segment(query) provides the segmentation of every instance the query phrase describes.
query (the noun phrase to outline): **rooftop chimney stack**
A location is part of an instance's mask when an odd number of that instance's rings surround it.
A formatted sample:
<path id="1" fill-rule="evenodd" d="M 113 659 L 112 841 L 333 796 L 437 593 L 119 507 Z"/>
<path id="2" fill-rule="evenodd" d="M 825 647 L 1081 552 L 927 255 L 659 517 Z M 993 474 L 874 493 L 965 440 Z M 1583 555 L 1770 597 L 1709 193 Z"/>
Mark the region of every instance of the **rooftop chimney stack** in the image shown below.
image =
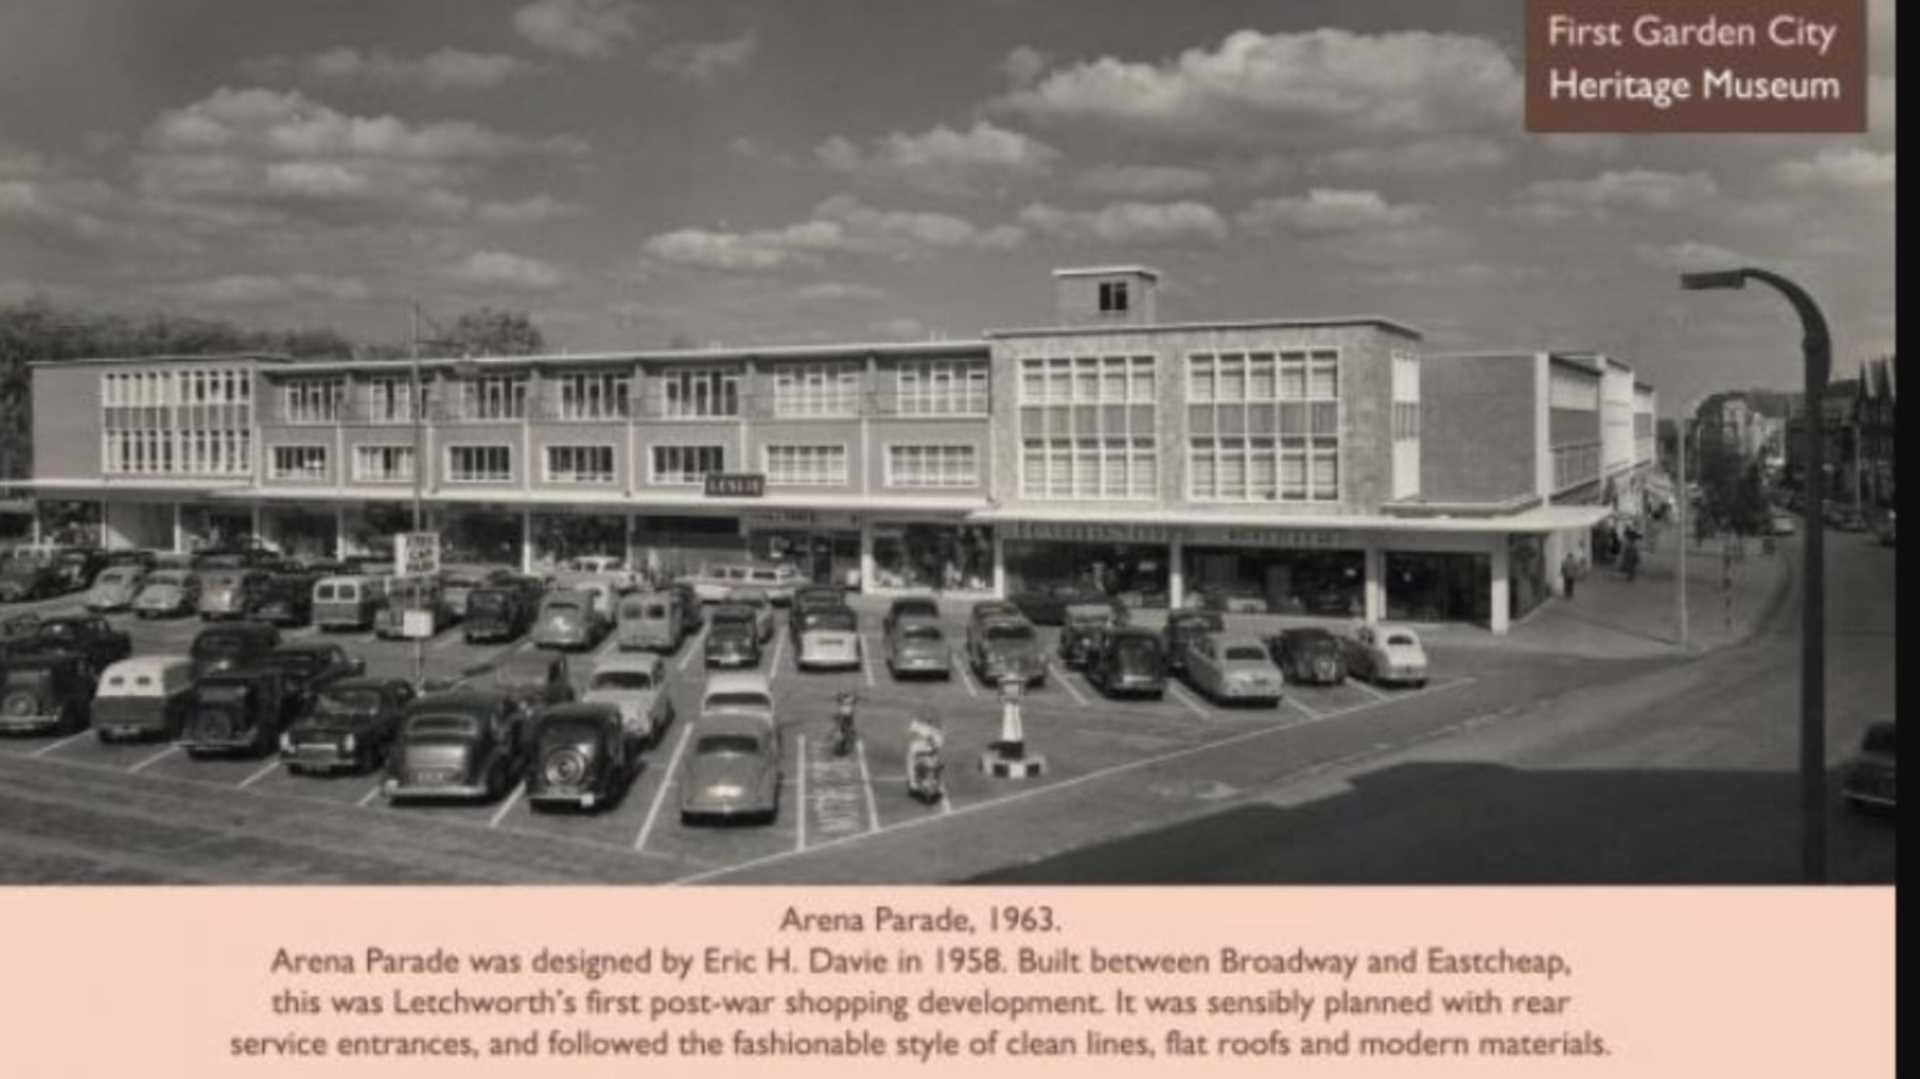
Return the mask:
<path id="1" fill-rule="evenodd" d="M 1053 271 L 1056 285 L 1056 315 L 1060 324 L 1069 326 L 1146 325 L 1156 322 L 1156 292 L 1160 275 L 1156 270 L 1140 265 L 1117 265 L 1113 266 L 1057 269 Z"/>

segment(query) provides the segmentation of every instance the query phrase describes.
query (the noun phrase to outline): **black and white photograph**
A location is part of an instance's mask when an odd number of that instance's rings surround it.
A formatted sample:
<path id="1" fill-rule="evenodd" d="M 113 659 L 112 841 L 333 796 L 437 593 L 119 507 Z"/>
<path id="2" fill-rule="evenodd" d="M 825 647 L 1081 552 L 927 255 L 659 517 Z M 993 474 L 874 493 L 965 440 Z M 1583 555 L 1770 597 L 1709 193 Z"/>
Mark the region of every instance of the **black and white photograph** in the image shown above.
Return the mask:
<path id="1" fill-rule="evenodd" d="M 1895 4 L 1867 3 L 1865 131 L 1768 134 L 1530 131 L 1524 3 L 1086 0 L 387 0 L 8 0 L 0 26 L 0 885 L 1596 885 L 1894 883 L 1896 869 Z"/>

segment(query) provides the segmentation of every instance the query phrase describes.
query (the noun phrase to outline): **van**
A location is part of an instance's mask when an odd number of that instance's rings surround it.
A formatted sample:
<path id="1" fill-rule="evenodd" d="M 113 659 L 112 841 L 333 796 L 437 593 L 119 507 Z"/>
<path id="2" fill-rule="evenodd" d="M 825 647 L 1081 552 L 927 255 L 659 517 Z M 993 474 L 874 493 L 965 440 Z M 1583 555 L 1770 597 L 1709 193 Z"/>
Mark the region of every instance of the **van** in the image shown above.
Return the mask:
<path id="1" fill-rule="evenodd" d="M 383 603 L 385 590 L 377 587 L 371 579 L 358 576 L 334 576 L 323 578 L 315 584 L 313 593 L 312 618 L 314 624 L 324 630 L 344 629 L 365 630 L 372 626 L 376 612 Z"/>
<path id="2" fill-rule="evenodd" d="M 666 590 L 631 594 L 621 601 L 617 628 L 619 649 L 623 651 L 649 649 L 670 653 L 678 649 L 684 637 L 686 621 L 682 606 L 682 595 L 676 591 Z"/>
<path id="3" fill-rule="evenodd" d="M 691 585 L 698 600 L 703 603 L 714 603 L 723 602 L 732 589 L 747 583 L 748 568 L 745 564 L 729 563 L 710 563 L 684 578 Z"/>

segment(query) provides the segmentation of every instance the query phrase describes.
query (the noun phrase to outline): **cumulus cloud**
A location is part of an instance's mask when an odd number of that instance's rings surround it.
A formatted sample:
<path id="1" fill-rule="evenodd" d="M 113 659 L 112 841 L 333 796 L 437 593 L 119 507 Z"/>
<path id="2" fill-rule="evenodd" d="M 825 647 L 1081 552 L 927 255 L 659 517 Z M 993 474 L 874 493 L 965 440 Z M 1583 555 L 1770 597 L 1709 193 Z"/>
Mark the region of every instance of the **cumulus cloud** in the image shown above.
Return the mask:
<path id="1" fill-rule="evenodd" d="M 497 53 L 483 53 L 446 47 L 418 56 L 402 56 L 381 48 L 365 49 L 343 46 L 301 57 L 278 55 L 242 64 L 242 71 L 260 78 L 290 74 L 303 81 L 341 85 L 367 85 L 446 91 L 490 89 L 539 70 L 534 64 L 518 57 Z"/>
<path id="2" fill-rule="evenodd" d="M 550 264 L 537 259 L 502 251 L 480 251 L 472 254 L 451 268 L 452 275 L 471 284 L 535 291 L 545 291 L 558 287 L 562 281 L 562 273 Z"/>
<path id="3" fill-rule="evenodd" d="M 1404 175 L 1428 177 L 1499 168 L 1506 163 L 1509 155 L 1505 145 L 1490 138 L 1474 136 L 1450 136 L 1386 144 L 1348 147 L 1321 154 L 1313 163 L 1316 170 L 1337 172 Z"/>
<path id="4" fill-rule="evenodd" d="M 578 58 L 598 58 L 610 55 L 620 47 L 635 40 L 644 8 L 630 0 L 535 0 L 515 11 L 512 21 L 517 32 L 533 45 L 549 51 Z"/>
<path id="5" fill-rule="evenodd" d="M 1212 175 L 1204 170 L 1180 166 L 1103 164 L 1086 169 L 1075 178 L 1074 184 L 1077 189 L 1094 194 L 1119 197 L 1162 198 L 1199 192 L 1212 187 Z"/>
<path id="6" fill-rule="evenodd" d="M 877 181 L 892 182 L 938 194 L 962 194 L 976 192 L 984 185 L 1047 176 L 1061 157 L 1059 151 L 1024 134 L 979 121 L 968 131 L 957 131 L 943 125 L 919 134 L 893 133 L 872 141 L 865 150 L 841 135 L 824 140 L 815 150 L 816 159 L 830 169 Z"/>
<path id="7" fill-rule="evenodd" d="M 995 107 L 1042 123 L 1101 126 L 1144 135 L 1272 144 L 1356 134 L 1429 136 L 1467 131 L 1506 130 L 1518 114 L 1523 84 L 1510 56 L 1490 39 L 1460 35 L 1413 32 L 1367 34 L 1325 28 L 1299 33 L 1234 32 L 1213 50 L 1194 48 L 1156 64 L 1106 57 L 1055 69 L 997 99 Z"/>
<path id="8" fill-rule="evenodd" d="M 908 258 L 934 250 L 1003 250 L 1019 245 L 1026 237 L 1021 229 L 1004 225 L 983 228 L 955 215 L 918 211 L 884 210 L 865 205 L 850 196 L 838 195 L 821 202 L 808 220 L 774 228 L 744 231 L 684 228 L 650 237 L 643 245 L 646 254 L 660 261 L 709 269 L 742 272 L 767 271 L 839 252 Z"/>
<path id="9" fill-rule="evenodd" d="M 1078 242 L 1096 242 L 1128 246 L 1161 246 L 1195 242 L 1217 242 L 1227 238 L 1228 224 L 1213 207 L 1192 200 L 1166 203 L 1116 202 L 1097 210 L 1066 210 L 1042 203 L 1029 204 L 1018 216 L 1019 223 L 1035 232 L 1059 239 Z"/>
<path id="10" fill-rule="evenodd" d="M 232 274 L 165 287 L 163 291 L 184 301 L 231 306 L 279 303 L 312 299 L 352 302 L 364 301 L 371 296 L 371 290 L 357 278 L 298 273 L 289 275 Z"/>
<path id="11" fill-rule="evenodd" d="M 757 54 L 760 43 L 758 28 L 750 28 L 738 36 L 720 41 L 676 43 L 660 49 L 649 58 L 649 66 L 658 71 L 694 83 L 711 83 L 727 72 L 744 66 Z"/>
<path id="12" fill-rule="evenodd" d="M 1012 49 L 1000 64 L 1000 69 L 1011 87 L 1018 89 L 1028 87 L 1043 73 L 1051 61 L 1048 54 L 1029 46 L 1022 45 Z"/>
<path id="13" fill-rule="evenodd" d="M 1778 183 L 1791 188 L 1851 191 L 1891 190 L 1895 182 L 1895 153 L 1881 152 L 1855 146 L 1828 146 L 1811 158 L 1782 161 L 1772 167 L 1769 176 Z"/>
<path id="14" fill-rule="evenodd" d="M 1669 212 L 1696 206 L 1719 195 L 1718 185 L 1708 173 L 1697 171 L 1683 174 L 1643 169 L 1608 171 L 1590 179 L 1538 181 L 1525 187 L 1515 207 L 1504 215 L 1533 224 L 1552 224 L 1576 219 L 1607 220 L 1614 211 Z"/>
<path id="15" fill-rule="evenodd" d="M 1314 188 L 1305 197 L 1280 197 L 1259 199 L 1238 215 L 1239 224 L 1251 231 L 1265 233 L 1281 230 L 1311 233 L 1341 232 L 1400 228 L 1416 223 L 1424 216 L 1425 208 L 1414 204 L 1390 204 L 1376 191 Z"/>

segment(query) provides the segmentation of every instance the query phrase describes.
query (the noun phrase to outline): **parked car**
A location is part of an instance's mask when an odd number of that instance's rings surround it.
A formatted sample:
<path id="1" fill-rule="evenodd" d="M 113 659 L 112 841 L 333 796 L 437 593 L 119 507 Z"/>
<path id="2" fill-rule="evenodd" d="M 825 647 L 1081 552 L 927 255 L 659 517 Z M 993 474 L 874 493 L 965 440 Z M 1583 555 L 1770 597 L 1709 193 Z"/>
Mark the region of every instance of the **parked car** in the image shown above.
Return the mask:
<path id="1" fill-rule="evenodd" d="M 1058 640 L 1058 650 L 1064 664 L 1070 668 L 1077 669 L 1084 666 L 1100 633 L 1106 629 L 1127 624 L 1126 609 L 1110 598 L 1091 602 L 1076 602 L 1066 605 L 1061 620 L 1062 627 Z"/>
<path id="2" fill-rule="evenodd" d="M 313 623 L 324 631 L 335 630 L 365 631 L 372 627 L 376 613 L 385 601 L 385 586 L 371 576 L 341 575 L 321 578 L 314 585 L 311 609 Z"/>
<path id="3" fill-rule="evenodd" d="M 775 617 L 771 597 L 767 591 L 757 586 L 750 586 L 731 589 L 724 602 L 731 606 L 744 606 L 752 609 L 755 616 L 758 638 L 763 644 L 771 640 L 775 629 Z"/>
<path id="4" fill-rule="evenodd" d="M 493 669 L 491 681 L 494 691 L 519 704 L 530 714 L 539 708 L 575 699 L 567 657 L 563 654 L 528 651 L 507 657 L 499 661 Z"/>
<path id="5" fill-rule="evenodd" d="M 95 691 L 94 670 L 80 656 L 69 652 L 14 653 L 0 658 L 0 732 L 13 733 L 77 732 L 85 730 L 90 722 L 91 706 Z"/>
<path id="6" fill-rule="evenodd" d="M 693 590 L 697 600 L 703 603 L 721 603 L 731 589 L 746 583 L 748 571 L 746 565 L 734 563 L 708 563 L 681 578 L 677 583 L 683 583 Z"/>
<path id="7" fill-rule="evenodd" d="M 1287 681 L 1299 684 L 1339 684 L 1345 681 L 1347 665 L 1341 641 L 1327 629 L 1316 627 L 1285 629 L 1265 641 L 1273 661 L 1281 670 Z"/>
<path id="8" fill-rule="evenodd" d="M 322 641 L 298 641 L 280 644 L 260 662 L 279 668 L 285 676 L 285 691 L 292 700 L 296 713 L 305 711 L 319 691 L 335 681 L 364 674 L 366 666 L 364 658 L 349 655 L 338 643 Z"/>
<path id="9" fill-rule="evenodd" d="M 669 583 L 665 589 L 680 597 L 680 612 L 683 619 L 683 633 L 689 636 L 697 633 L 703 624 L 704 614 L 702 605 L 692 585 L 682 581 Z"/>
<path id="10" fill-rule="evenodd" d="M 752 564 L 748 566 L 744 580 L 739 583 L 743 586 L 760 588 L 765 591 L 771 603 L 781 606 L 789 605 L 797 589 L 808 583 L 796 567 L 782 564 Z"/>
<path id="11" fill-rule="evenodd" d="M 377 639 L 405 638 L 405 620 L 407 611 L 425 611 L 429 619 L 427 636 L 431 637 L 451 623 L 452 617 L 445 601 L 440 580 L 435 577 L 406 577 L 393 579 L 387 591 L 385 602 L 375 613 L 372 629 Z"/>
<path id="12" fill-rule="evenodd" d="M 104 557 L 105 564 L 110 567 L 135 567 L 148 572 L 158 567 L 161 554 L 153 549 L 143 548 L 120 548 L 107 551 Z"/>
<path id="13" fill-rule="evenodd" d="M 596 577 L 609 580 L 620 594 L 638 587 L 638 577 L 627 565 L 624 559 L 609 555 L 583 555 L 568 560 L 564 565 L 561 572 L 566 575 Z"/>
<path id="14" fill-rule="evenodd" d="M 191 704 L 177 743 L 194 759 L 216 754 L 263 754 L 273 749 L 296 710 L 293 700 L 286 692 L 284 673 L 272 665 L 201 672 L 195 678 Z"/>
<path id="15" fill-rule="evenodd" d="M 133 564 L 107 566 L 96 578 L 83 601 L 87 610 L 98 612 L 120 611 L 129 608 L 149 572 L 146 568 Z"/>
<path id="16" fill-rule="evenodd" d="M 108 564 L 105 552 L 93 547 L 71 547 L 59 549 L 54 556 L 54 567 L 61 579 L 61 592 L 79 591 L 90 588 L 98 574 Z"/>
<path id="17" fill-rule="evenodd" d="M 527 713 L 522 704 L 499 692 L 464 690 L 424 697 L 410 704 L 388 758 L 381 790 L 392 804 L 417 799 L 499 799 L 515 784 L 523 766 Z"/>
<path id="18" fill-rule="evenodd" d="M 293 774 L 370 771 L 382 765 L 397 735 L 402 717 L 417 695 L 413 686 L 404 680 L 340 677 L 315 688 L 308 705 L 280 736 L 280 759 Z"/>
<path id="19" fill-rule="evenodd" d="M 795 656 L 796 666 L 802 670 L 829 668 L 860 668 L 863 662 L 863 641 L 858 628 L 857 616 L 851 608 L 843 606 L 838 608 L 824 608 L 807 612 L 806 624 L 799 634 Z"/>
<path id="20" fill-rule="evenodd" d="M 1119 626 L 1107 629 L 1098 636 L 1097 645 L 1086 659 L 1085 671 L 1088 682 L 1109 698 L 1124 695 L 1143 695 L 1157 700 L 1164 696 L 1166 685 L 1165 648 L 1159 633 L 1145 627 Z"/>
<path id="21" fill-rule="evenodd" d="M 1018 607 L 1009 601 L 997 599 L 984 599 L 974 603 L 970 609 L 968 618 L 969 626 L 991 620 L 1011 618 L 1024 618 Z"/>
<path id="22" fill-rule="evenodd" d="M 1363 623 L 1355 626 L 1343 641 L 1347 669 L 1350 674 L 1376 683 L 1424 686 L 1428 679 L 1428 658 L 1416 633 L 1408 627 L 1386 623 L 1371 625 Z"/>
<path id="23" fill-rule="evenodd" d="M 798 650 L 803 633 L 834 612 L 851 610 L 845 604 L 835 607 L 817 605 L 804 607 L 796 605 L 789 609 L 786 625 L 789 644 Z"/>
<path id="24" fill-rule="evenodd" d="M 137 617 L 143 619 L 173 616 L 192 612 L 197 610 L 201 580 L 193 571 L 182 569 L 162 568 L 150 573 L 143 582 L 132 603 L 132 607 Z"/>
<path id="25" fill-rule="evenodd" d="M 551 706 L 534 717 L 529 736 L 530 760 L 526 778 L 526 792 L 530 807 L 539 812 L 563 805 L 588 810 L 612 804 L 632 774 L 636 761 L 620 709 L 608 703 L 586 701 Z"/>
<path id="26" fill-rule="evenodd" d="M 266 571 L 255 569 L 221 569 L 203 571 L 201 576 L 202 586 L 197 609 L 202 620 L 241 619 L 264 599 L 270 577 Z"/>
<path id="27" fill-rule="evenodd" d="M 670 654 L 678 649 L 686 634 L 686 619 L 681 607 L 684 601 L 681 592 L 669 589 L 632 593 L 622 598 L 616 623 L 617 647 L 622 650 L 654 650 Z"/>
<path id="28" fill-rule="evenodd" d="M 1859 750 L 1846 764 L 1842 774 L 1841 791 L 1848 804 L 1857 809 L 1878 809 L 1890 811 L 1897 809 L 1897 781 L 1896 768 L 1897 728 L 1893 720 L 1870 723 L 1863 735 Z"/>
<path id="29" fill-rule="evenodd" d="M 1038 626 L 1055 626 L 1063 624 L 1068 606 L 1079 603 L 1099 603 L 1110 602 L 1110 597 L 1070 584 L 1055 584 L 1025 590 L 1014 594 L 1010 600 L 1027 620 Z"/>
<path id="30" fill-rule="evenodd" d="M 1022 618 L 1001 617 L 972 622 L 969 627 L 966 648 L 969 662 L 977 679 L 991 686 L 997 686 L 1007 676 L 1019 677 L 1028 685 L 1044 685 L 1046 669 L 1038 634 L 1033 624 Z"/>
<path id="31" fill-rule="evenodd" d="M 762 656 L 757 614 L 750 608 L 732 605 L 721 605 L 710 610 L 707 615 L 708 626 L 703 647 L 705 665 L 710 669 L 717 667 L 757 667 Z"/>
<path id="32" fill-rule="evenodd" d="M 1206 697 L 1221 702 L 1277 705 L 1282 697 L 1283 676 L 1261 641 L 1249 635 L 1214 633 L 1188 638 L 1183 668 L 1189 684 Z"/>
<path id="33" fill-rule="evenodd" d="M 1185 654 L 1187 642 L 1194 636 L 1225 632 L 1224 618 L 1216 611 L 1183 609 L 1169 612 L 1162 631 L 1164 652 L 1170 673 L 1183 673 L 1185 668 Z"/>
<path id="34" fill-rule="evenodd" d="M 548 594 L 542 602 L 535 620 L 533 640 L 536 647 L 563 649 L 590 649 L 598 644 L 606 633 L 606 621 L 592 595 L 586 591 L 572 590 L 556 590 Z"/>
<path id="35" fill-rule="evenodd" d="M 832 585 L 807 584 L 796 588 L 793 594 L 790 605 L 794 611 L 819 607 L 847 607 L 847 594 L 845 589 Z"/>
<path id="36" fill-rule="evenodd" d="M 616 654 L 598 662 L 588 676 L 587 689 L 580 699 L 616 707 L 629 735 L 641 744 L 656 744 L 673 721 L 675 713 L 671 688 L 671 667 L 657 654 L 621 655 Z"/>
<path id="37" fill-rule="evenodd" d="M 60 615 L 40 619 L 25 648 L 29 650 L 58 650 L 79 654 L 96 673 L 133 653 L 130 634 L 116 628 L 100 615 Z"/>
<path id="38" fill-rule="evenodd" d="M 472 592 L 488 585 L 487 575 L 489 571 L 483 566 L 467 564 L 444 565 L 439 575 L 442 598 L 449 619 L 455 621 L 466 618 L 468 600 Z"/>
<path id="39" fill-rule="evenodd" d="M 91 724 L 100 743 L 153 737 L 171 739 L 179 736 L 192 703 L 193 679 L 190 659 L 183 655 L 147 655 L 120 660 L 105 669 L 99 678 L 91 711 Z"/>
<path id="40" fill-rule="evenodd" d="M 0 563 L 0 602 L 18 602 L 57 596 L 65 590 L 65 577 L 51 560 L 22 554 L 18 548 L 5 563 Z"/>
<path id="41" fill-rule="evenodd" d="M 207 627 L 198 633 L 190 646 L 189 655 L 194 663 L 194 672 L 196 679 L 219 671 L 252 666 L 281 644 L 278 628 L 264 623 L 238 622 Z"/>
<path id="42" fill-rule="evenodd" d="M 512 641 L 523 635 L 530 626 L 534 609 L 521 587 L 495 585 L 472 590 L 468 595 L 466 617 L 463 624 L 463 637 L 469 644 L 487 641 Z"/>
<path id="43" fill-rule="evenodd" d="M 952 674 L 951 648 L 938 618 L 919 614 L 904 614 L 894 617 L 885 635 L 888 670 L 897 679 L 909 676 L 934 676 L 949 680 Z"/>
<path id="44" fill-rule="evenodd" d="M 691 735 L 691 748 L 682 777 L 681 813 L 684 823 L 711 818 L 759 817 L 770 822 L 777 816 L 781 783 L 781 734 L 772 694 L 765 676 L 754 674 L 714 675 L 702 699 L 701 712 Z"/>
<path id="45" fill-rule="evenodd" d="M 247 613 L 247 618 L 285 627 L 303 626 L 311 622 L 314 587 L 318 577 L 302 571 L 282 571 L 270 575 L 267 586 L 259 600 Z"/>
<path id="46" fill-rule="evenodd" d="M 902 596 L 892 600 L 882 622 L 882 634 L 891 634 L 895 625 L 900 619 L 908 617 L 933 619 L 937 624 L 941 616 L 940 609 L 936 600 L 929 596 Z"/>

